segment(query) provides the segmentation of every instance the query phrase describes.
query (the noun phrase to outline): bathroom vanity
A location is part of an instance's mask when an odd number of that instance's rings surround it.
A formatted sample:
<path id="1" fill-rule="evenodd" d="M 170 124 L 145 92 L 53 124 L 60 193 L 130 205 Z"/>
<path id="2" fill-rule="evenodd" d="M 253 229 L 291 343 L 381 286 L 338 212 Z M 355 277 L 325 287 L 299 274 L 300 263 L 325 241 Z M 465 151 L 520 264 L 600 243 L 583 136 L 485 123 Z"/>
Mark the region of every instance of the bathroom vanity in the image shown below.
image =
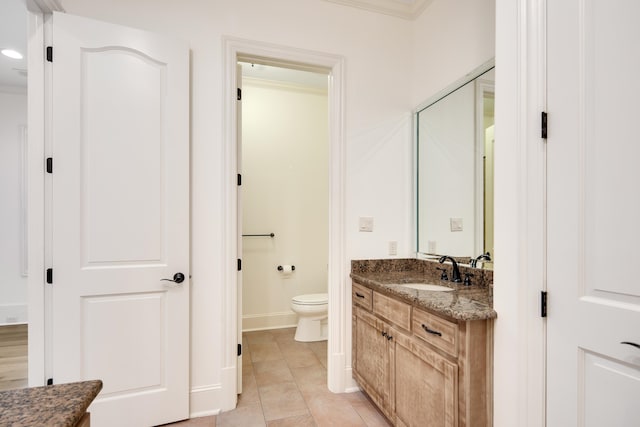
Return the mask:
<path id="1" fill-rule="evenodd" d="M 461 272 L 473 274 L 471 287 L 440 280 L 439 268 L 452 266 L 431 261 L 408 259 L 400 260 L 352 261 L 352 365 L 355 380 L 395 426 L 468 426 L 479 427 L 492 425 L 492 341 L 493 323 L 496 313 L 492 308 L 492 272 L 461 267 Z M 445 290 L 423 290 L 413 284 L 425 284 L 445 286 Z"/>

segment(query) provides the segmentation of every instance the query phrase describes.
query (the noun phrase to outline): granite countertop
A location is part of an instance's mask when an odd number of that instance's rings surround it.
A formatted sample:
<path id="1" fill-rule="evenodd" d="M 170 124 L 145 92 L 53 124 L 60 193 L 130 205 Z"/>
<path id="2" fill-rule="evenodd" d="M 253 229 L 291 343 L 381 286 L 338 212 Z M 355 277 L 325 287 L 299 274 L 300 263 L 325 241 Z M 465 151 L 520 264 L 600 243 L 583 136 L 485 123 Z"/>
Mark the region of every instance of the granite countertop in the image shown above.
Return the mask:
<path id="1" fill-rule="evenodd" d="M 76 425 L 81 419 L 89 406 L 102 388 L 102 381 L 97 380 L 64 384 L 0 391 L 0 426 L 36 426 L 59 427 L 71 427 Z"/>
<path id="2" fill-rule="evenodd" d="M 359 265 L 353 264 L 351 275 L 353 281 L 384 294 L 395 297 L 416 307 L 421 308 L 458 320 L 464 321 L 490 319 L 496 318 L 497 314 L 492 305 L 492 295 L 493 287 L 492 283 L 484 283 L 484 278 L 478 278 L 477 283 L 467 286 L 437 279 L 433 279 L 433 274 L 428 274 L 428 270 L 432 267 L 418 269 L 412 268 L 371 268 L 368 264 L 364 268 Z M 419 290 L 403 287 L 402 283 L 427 283 L 450 287 L 454 291 L 433 291 Z M 416 264 L 413 260 L 410 264 Z M 478 271 L 474 274 L 478 276 Z"/>

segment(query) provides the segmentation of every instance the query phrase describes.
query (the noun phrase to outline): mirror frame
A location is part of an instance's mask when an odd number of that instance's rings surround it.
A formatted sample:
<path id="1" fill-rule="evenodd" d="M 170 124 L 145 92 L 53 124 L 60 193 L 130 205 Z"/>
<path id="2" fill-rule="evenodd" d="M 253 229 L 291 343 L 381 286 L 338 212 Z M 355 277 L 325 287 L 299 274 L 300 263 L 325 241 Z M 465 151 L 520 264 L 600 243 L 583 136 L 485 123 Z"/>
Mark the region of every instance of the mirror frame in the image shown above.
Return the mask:
<path id="1" fill-rule="evenodd" d="M 415 253 L 416 259 L 437 259 L 441 254 L 431 254 L 418 251 L 418 225 L 419 221 L 418 214 L 418 181 L 419 177 L 418 156 L 418 114 L 425 109 L 444 98 L 461 87 L 474 80 L 489 71 L 495 68 L 495 58 L 491 58 L 462 77 L 456 80 L 431 96 L 412 110 L 413 134 L 413 211 L 412 232 L 413 238 L 413 246 Z M 469 256 L 476 256 L 472 254 Z"/>

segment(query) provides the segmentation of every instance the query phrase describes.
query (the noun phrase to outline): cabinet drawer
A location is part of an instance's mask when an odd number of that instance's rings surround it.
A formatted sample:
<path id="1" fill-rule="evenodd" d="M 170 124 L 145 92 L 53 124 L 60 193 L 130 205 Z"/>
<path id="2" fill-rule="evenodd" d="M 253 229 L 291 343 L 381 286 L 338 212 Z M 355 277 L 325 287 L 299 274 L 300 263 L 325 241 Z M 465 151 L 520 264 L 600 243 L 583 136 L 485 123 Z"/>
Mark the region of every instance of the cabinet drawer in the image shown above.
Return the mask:
<path id="1" fill-rule="evenodd" d="M 372 310 L 372 290 L 365 287 L 359 284 L 354 282 L 352 285 L 352 298 L 353 302 L 361 306 L 370 311 Z"/>
<path id="2" fill-rule="evenodd" d="M 414 309 L 412 325 L 413 327 L 413 332 L 416 336 L 455 357 L 457 357 L 458 347 L 457 343 L 458 331 L 458 325 L 436 316 L 418 309 Z"/>
<path id="3" fill-rule="evenodd" d="M 373 312 L 389 321 L 406 330 L 410 330 L 411 322 L 411 306 L 407 304 L 388 297 L 377 292 L 373 292 Z"/>

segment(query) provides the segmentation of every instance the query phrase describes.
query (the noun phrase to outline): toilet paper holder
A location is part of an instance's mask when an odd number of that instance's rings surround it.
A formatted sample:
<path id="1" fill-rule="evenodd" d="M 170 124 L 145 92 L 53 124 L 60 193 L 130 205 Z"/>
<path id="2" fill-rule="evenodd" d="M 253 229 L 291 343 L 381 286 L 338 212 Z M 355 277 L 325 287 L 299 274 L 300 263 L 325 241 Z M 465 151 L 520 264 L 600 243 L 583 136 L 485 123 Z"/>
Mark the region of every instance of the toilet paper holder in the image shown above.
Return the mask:
<path id="1" fill-rule="evenodd" d="M 278 271 L 283 271 L 283 266 L 281 265 L 280 264 L 277 268 Z M 293 271 L 295 271 L 295 267 L 293 264 L 291 267 L 292 272 Z"/>

